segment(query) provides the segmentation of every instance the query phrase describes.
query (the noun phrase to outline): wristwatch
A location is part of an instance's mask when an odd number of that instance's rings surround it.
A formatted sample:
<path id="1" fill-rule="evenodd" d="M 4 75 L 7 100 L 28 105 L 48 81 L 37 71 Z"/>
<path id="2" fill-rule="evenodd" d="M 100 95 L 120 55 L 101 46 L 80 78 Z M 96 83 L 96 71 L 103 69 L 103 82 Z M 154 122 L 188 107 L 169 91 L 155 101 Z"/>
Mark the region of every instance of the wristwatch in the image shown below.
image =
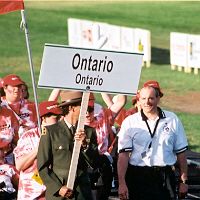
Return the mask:
<path id="1" fill-rule="evenodd" d="M 188 180 L 179 180 L 179 183 L 188 184 Z"/>

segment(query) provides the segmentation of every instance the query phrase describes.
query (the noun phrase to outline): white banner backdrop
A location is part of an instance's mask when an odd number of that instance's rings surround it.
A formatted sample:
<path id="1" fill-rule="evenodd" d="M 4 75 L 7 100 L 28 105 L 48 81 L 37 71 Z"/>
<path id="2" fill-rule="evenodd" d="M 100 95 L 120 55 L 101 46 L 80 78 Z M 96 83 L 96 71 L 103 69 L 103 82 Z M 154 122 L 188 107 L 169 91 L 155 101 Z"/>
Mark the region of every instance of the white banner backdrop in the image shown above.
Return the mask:
<path id="1" fill-rule="evenodd" d="M 134 46 L 137 46 L 133 44 L 135 44 L 135 39 L 134 41 L 135 35 L 135 29 L 131 28 L 123 27 L 121 27 L 121 51 L 132 52 L 134 52 Z"/>
<path id="2" fill-rule="evenodd" d="M 143 53 L 143 61 L 146 62 L 150 65 L 151 59 L 151 35 L 149 30 L 136 28 L 123 27 L 95 21 L 83 20 L 79 19 L 69 18 L 68 21 L 68 40 L 70 46 L 88 48 L 95 47 L 95 39 L 94 41 L 95 36 L 94 32 L 98 32 L 93 29 L 93 25 L 99 26 L 99 39 L 102 37 L 107 37 L 107 41 L 101 49 L 107 50 L 124 51 L 128 52 Z M 80 34 L 80 37 L 74 36 L 74 35 Z M 80 30 L 78 29 L 78 23 Z"/>

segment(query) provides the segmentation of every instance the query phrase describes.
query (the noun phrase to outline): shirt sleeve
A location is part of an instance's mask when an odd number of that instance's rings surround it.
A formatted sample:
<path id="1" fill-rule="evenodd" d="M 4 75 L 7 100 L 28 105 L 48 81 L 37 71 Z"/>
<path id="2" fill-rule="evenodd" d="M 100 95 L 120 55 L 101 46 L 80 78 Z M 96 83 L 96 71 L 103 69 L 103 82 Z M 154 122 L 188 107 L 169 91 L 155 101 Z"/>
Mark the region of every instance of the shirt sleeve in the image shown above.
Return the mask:
<path id="1" fill-rule="evenodd" d="M 175 122 L 177 129 L 175 133 L 176 134 L 176 138 L 175 142 L 174 147 L 176 154 L 183 152 L 188 149 L 188 144 L 184 128 L 181 122 L 177 116 L 175 116 Z"/>
<path id="2" fill-rule="evenodd" d="M 31 148 L 30 149 L 30 145 L 28 142 L 29 141 L 28 137 L 24 134 L 25 135 L 22 135 L 20 139 L 18 141 L 17 145 L 14 150 L 13 152 L 15 157 L 15 159 L 17 159 L 22 156 L 28 153 L 29 153 Z"/>
<path id="3" fill-rule="evenodd" d="M 22 135 L 19 140 L 18 139 L 17 145 L 14 150 L 13 152 L 15 157 L 15 159 L 19 159 L 18 158 L 29 153 L 34 150 L 37 146 L 39 142 L 39 137 L 40 136 L 36 137 L 38 129 L 36 128 L 32 128 L 34 129 L 31 129 L 22 134 Z"/>
<path id="4" fill-rule="evenodd" d="M 120 130 L 118 134 L 118 153 L 125 152 L 131 152 L 133 148 L 131 134 L 130 136 L 128 129 L 129 131 L 129 125 L 127 117 L 123 122 Z"/>

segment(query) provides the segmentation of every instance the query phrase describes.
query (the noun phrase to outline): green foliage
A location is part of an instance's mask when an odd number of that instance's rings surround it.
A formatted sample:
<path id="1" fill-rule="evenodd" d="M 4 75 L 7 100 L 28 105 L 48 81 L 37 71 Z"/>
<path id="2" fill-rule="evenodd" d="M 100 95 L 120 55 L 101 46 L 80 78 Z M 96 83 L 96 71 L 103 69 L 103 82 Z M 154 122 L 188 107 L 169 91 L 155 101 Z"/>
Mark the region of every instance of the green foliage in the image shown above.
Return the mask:
<path id="1" fill-rule="evenodd" d="M 180 32 L 196 34 L 200 34 L 200 26 L 198 26 L 200 17 L 200 2 L 163 2 L 165 1 L 155 2 L 142 1 L 132 2 L 128 1 L 122 2 L 118 1 L 114 2 L 98 1 L 81 1 L 75 2 L 71 1 L 65 2 L 64 1 L 44 2 L 25 1 L 27 23 L 28 23 L 30 41 L 32 52 L 35 76 L 37 84 L 41 64 L 43 49 L 45 43 L 63 44 L 67 44 L 67 17 L 78 18 L 109 23 L 122 26 L 142 28 L 147 29 L 151 31 L 152 54 L 152 63 L 150 68 L 143 67 L 139 87 L 141 87 L 142 83 L 149 79 L 155 79 L 159 81 L 165 93 L 166 99 L 168 93 L 173 93 L 179 95 L 183 95 L 190 91 L 200 91 L 200 82 L 199 75 L 189 74 L 183 72 L 171 71 L 169 63 L 169 40 L 170 32 Z M 25 40 L 24 33 L 19 28 L 21 17 L 19 12 L 14 12 L 4 15 L 0 15 L 0 77 L 10 73 L 15 73 L 21 76 L 27 82 L 30 89 L 31 97 L 33 96 L 31 78 Z M 198 129 L 200 118 L 200 114 L 196 115 L 185 113 L 178 113 L 185 127 L 189 141 L 191 149 L 200 152 L 200 138 Z M 39 102 L 47 98 L 51 90 L 37 89 Z M 131 98 L 130 96 L 126 108 L 131 106 L 130 102 Z M 102 103 L 98 93 L 97 101 Z"/>

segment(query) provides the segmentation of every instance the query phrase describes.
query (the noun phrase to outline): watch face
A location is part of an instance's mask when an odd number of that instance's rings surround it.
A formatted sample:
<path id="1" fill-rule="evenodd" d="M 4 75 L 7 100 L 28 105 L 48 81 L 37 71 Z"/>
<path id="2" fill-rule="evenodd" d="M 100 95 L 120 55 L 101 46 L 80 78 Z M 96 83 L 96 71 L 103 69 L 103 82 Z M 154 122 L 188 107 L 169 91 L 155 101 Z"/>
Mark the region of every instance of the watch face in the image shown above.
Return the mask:
<path id="1" fill-rule="evenodd" d="M 180 183 L 188 184 L 188 180 L 180 180 Z"/>

